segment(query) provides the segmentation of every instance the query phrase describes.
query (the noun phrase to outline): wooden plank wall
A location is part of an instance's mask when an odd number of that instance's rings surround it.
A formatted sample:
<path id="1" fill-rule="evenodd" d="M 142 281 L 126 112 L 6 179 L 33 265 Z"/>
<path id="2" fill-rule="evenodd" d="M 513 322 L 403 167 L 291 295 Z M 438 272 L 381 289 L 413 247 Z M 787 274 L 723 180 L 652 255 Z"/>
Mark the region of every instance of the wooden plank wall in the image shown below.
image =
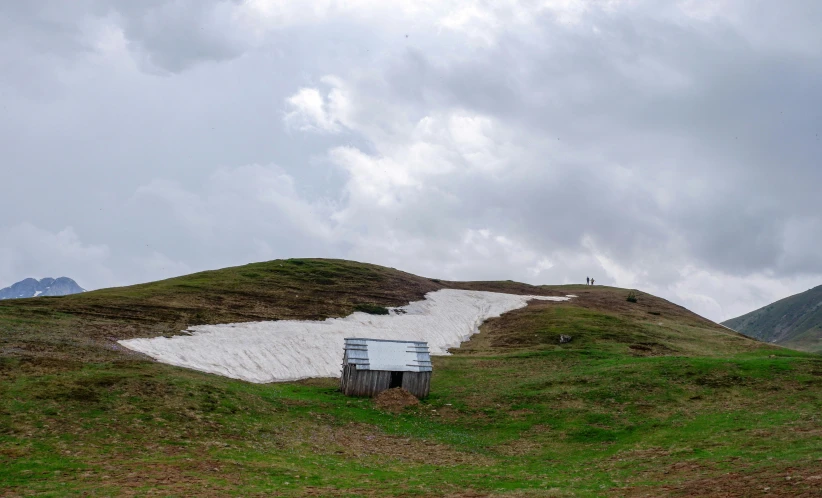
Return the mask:
<path id="1" fill-rule="evenodd" d="M 341 391 L 348 396 L 374 396 L 380 392 L 387 389 L 390 385 L 391 373 L 390 371 L 357 370 L 353 364 L 344 366 L 341 378 Z"/>
<path id="2" fill-rule="evenodd" d="M 389 388 L 392 372 L 388 371 L 357 370 L 355 365 L 344 365 L 341 377 L 340 390 L 347 396 L 374 396 Z M 402 387 L 421 399 L 429 396 L 431 372 L 404 372 Z"/>
<path id="3" fill-rule="evenodd" d="M 417 398 L 422 399 L 428 396 L 430 389 L 430 384 L 431 372 L 404 372 L 402 386 L 404 388 L 416 396 Z"/>

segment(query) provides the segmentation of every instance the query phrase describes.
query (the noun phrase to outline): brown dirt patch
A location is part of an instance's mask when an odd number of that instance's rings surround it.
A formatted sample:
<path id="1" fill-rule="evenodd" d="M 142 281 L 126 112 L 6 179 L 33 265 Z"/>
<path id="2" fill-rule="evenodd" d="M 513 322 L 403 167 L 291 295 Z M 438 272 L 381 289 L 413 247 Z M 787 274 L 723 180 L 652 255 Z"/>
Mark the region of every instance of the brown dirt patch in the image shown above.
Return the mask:
<path id="1" fill-rule="evenodd" d="M 403 388 L 394 388 L 383 391 L 375 397 L 374 402 L 378 409 L 394 413 L 400 413 L 408 407 L 419 405 L 419 400 L 412 394 Z"/>
<path id="2" fill-rule="evenodd" d="M 644 342 L 640 343 L 632 344 L 628 345 L 629 353 L 633 356 L 665 356 L 678 353 L 677 351 L 663 344 L 652 342 Z"/>
<path id="3" fill-rule="evenodd" d="M 367 424 L 350 423 L 343 426 L 316 426 L 311 428 L 311 443 L 315 451 L 320 454 L 332 452 L 336 454 L 355 459 L 370 456 L 423 464 L 446 466 L 464 465 L 487 466 L 494 464 L 494 459 L 475 453 L 461 452 L 448 445 L 423 439 L 386 434 L 378 428 Z"/>
<path id="4" fill-rule="evenodd" d="M 130 462 L 104 465 L 102 470 L 94 472 L 87 472 L 82 475 L 84 480 L 101 483 L 118 489 L 117 493 L 121 496 L 142 496 L 146 494 L 146 487 L 154 488 L 157 494 L 187 494 L 195 490 L 198 496 L 223 496 L 240 483 L 232 474 L 232 469 L 226 467 L 225 463 L 209 459 L 162 463 Z M 224 484 L 215 484 L 214 479 L 228 482 Z"/>
<path id="5" fill-rule="evenodd" d="M 232 490 L 243 483 L 233 474 L 234 470 L 230 464 L 207 458 L 188 459 L 162 462 L 126 461 L 113 458 L 109 460 L 89 462 L 94 466 L 55 474 L 54 478 L 73 481 L 86 490 L 82 495 L 122 496 L 126 497 L 159 495 L 164 496 L 183 496 L 218 497 L 230 495 Z M 21 487 L 0 490 L 0 496 L 29 496 L 36 493 Z"/>
<path id="6" fill-rule="evenodd" d="M 803 468 L 788 467 L 782 470 L 759 470 L 747 469 L 715 475 L 705 476 L 710 470 L 704 466 L 693 462 L 680 462 L 666 467 L 663 473 L 666 478 L 683 479 L 679 482 L 659 486 L 626 488 L 618 495 L 631 497 L 674 496 L 731 498 L 755 496 L 780 497 L 822 497 L 822 462 L 816 461 Z"/>

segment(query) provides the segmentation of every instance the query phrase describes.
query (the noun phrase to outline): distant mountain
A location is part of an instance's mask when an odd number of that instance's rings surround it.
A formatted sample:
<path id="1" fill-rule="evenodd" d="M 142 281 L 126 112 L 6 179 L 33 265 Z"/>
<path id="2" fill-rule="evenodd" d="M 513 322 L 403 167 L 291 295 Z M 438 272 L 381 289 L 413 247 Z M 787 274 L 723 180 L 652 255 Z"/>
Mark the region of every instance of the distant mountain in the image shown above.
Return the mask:
<path id="1" fill-rule="evenodd" d="M 50 278 L 44 278 L 39 281 L 32 278 L 28 278 L 0 290 L 0 300 L 5 299 L 9 299 L 28 298 L 42 296 L 61 296 L 85 292 L 74 280 L 66 277 L 61 277 L 56 279 Z"/>
<path id="2" fill-rule="evenodd" d="M 723 322 L 724 325 L 741 333 L 760 340 L 798 349 L 813 351 L 822 351 L 822 286 L 818 286 L 805 292 L 780 300 L 754 311 L 736 318 Z"/>

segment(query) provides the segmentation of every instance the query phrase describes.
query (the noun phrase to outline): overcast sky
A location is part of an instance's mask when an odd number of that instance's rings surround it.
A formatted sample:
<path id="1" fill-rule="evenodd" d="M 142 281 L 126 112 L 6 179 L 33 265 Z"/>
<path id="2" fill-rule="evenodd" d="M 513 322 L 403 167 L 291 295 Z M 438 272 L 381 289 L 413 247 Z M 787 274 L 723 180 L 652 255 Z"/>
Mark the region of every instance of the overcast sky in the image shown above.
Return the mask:
<path id="1" fill-rule="evenodd" d="M 491 1 L 409 0 L 227 1 L 205 0 L 0 0 L 0 288 L 26 277 L 70 276 L 89 289 L 148 281 L 198 271 L 286 257 L 335 257 L 371 262 L 443 279 L 510 279 L 535 283 L 578 283 L 593 275 L 598 283 L 636 288 L 659 295 L 720 321 L 822 283 L 822 3 L 818 0 L 513 0 Z"/>

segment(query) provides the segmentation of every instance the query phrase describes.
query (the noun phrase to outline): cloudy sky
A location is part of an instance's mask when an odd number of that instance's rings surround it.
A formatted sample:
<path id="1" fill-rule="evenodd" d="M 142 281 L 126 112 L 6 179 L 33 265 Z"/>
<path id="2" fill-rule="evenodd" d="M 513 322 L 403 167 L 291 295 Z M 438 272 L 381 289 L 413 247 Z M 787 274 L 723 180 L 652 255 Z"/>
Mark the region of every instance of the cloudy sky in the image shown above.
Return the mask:
<path id="1" fill-rule="evenodd" d="M 455 279 L 511 279 L 535 283 L 572 283 L 593 275 L 599 283 L 642 289 L 672 300 L 719 321 L 822 283 L 822 2 L 815 0 L 502 0 L 498 1 L 404 0 L 246 0 L 56 0 L 0 1 L 0 288 L 26 277 L 71 276 L 88 289 L 142 282 L 203 270 L 286 257 L 338 257 L 381 264 L 432 277 Z"/>

